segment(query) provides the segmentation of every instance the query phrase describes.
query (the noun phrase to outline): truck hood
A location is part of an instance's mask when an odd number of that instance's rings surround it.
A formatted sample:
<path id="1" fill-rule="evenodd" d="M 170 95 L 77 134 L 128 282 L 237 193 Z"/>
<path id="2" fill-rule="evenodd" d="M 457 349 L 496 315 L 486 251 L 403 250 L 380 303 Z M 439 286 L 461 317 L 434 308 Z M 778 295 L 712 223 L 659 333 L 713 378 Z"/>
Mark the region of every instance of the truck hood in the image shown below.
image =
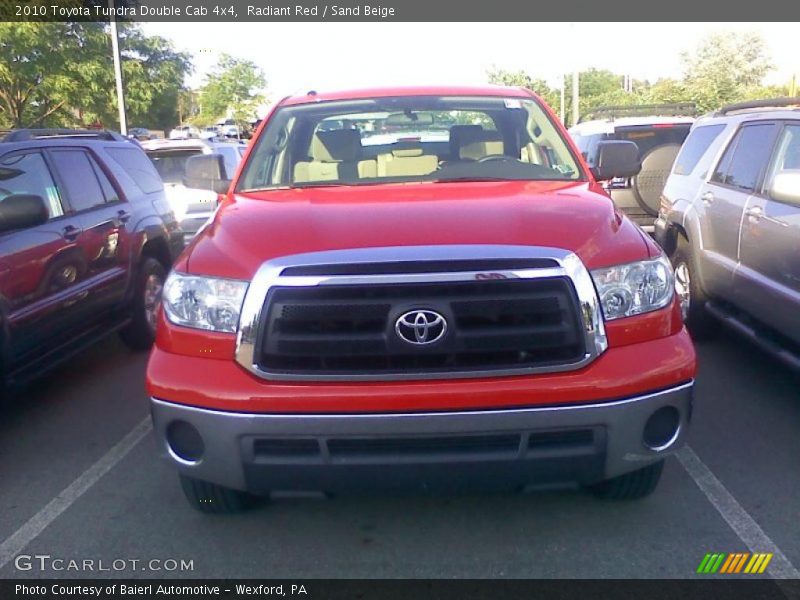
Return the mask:
<path id="1" fill-rule="evenodd" d="M 641 231 L 616 211 L 611 200 L 594 184 L 583 182 L 556 182 L 505 181 L 367 185 L 282 189 L 237 194 L 223 203 L 211 224 L 194 241 L 176 267 L 193 273 L 250 280 L 263 261 L 281 256 L 315 251 L 388 246 L 462 244 L 501 244 L 557 247 L 575 252 L 589 268 L 641 260 L 657 252 Z"/>

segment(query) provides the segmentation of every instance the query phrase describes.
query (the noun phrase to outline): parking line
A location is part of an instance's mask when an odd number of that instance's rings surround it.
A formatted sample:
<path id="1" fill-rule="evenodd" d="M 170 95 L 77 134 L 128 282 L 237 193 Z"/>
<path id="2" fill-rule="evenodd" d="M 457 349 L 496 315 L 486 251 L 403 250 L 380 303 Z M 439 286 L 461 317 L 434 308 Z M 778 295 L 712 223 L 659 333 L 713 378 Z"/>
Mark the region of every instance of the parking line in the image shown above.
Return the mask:
<path id="1" fill-rule="evenodd" d="M 745 510 L 721 482 L 701 460 L 691 448 L 687 445 L 676 453 L 677 459 L 715 508 L 752 553 L 773 553 L 768 574 L 775 579 L 800 579 L 800 573 L 759 525 Z"/>
<path id="2" fill-rule="evenodd" d="M 13 559 L 48 526 L 129 453 L 152 429 L 151 419 L 149 415 L 133 428 L 127 435 L 96 462 L 84 472 L 14 533 L 0 544 L 0 570 Z"/>

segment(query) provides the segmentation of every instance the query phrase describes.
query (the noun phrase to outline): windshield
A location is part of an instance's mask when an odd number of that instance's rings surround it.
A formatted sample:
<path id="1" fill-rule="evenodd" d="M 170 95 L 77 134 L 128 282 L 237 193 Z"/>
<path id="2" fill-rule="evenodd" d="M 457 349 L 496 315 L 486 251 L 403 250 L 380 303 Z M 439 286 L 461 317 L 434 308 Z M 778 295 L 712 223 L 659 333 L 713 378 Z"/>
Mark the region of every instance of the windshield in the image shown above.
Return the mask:
<path id="1" fill-rule="evenodd" d="M 149 150 L 146 155 L 150 158 L 164 183 L 173 184 L 181 184 L 185 176 L 185 168 L 187 159 L 192 156 L 203 153 L 201 149 L 191 149 L 169 150 Z"/>
<path id="2" fill-rule="evenodd" d="M 560 132 L 537 101 L 525 98 L 481 97 L 445 97 L 425 96 L 386 98 L 298 105 L 278 109 L 259 138 L 239 181 L 237 191 L 244 191 L 277 187 L 303 187 L 330 185 L 365 185 L 394 182 L 429 182 L 471 180 L 577 180 L 584 176 Z"/>

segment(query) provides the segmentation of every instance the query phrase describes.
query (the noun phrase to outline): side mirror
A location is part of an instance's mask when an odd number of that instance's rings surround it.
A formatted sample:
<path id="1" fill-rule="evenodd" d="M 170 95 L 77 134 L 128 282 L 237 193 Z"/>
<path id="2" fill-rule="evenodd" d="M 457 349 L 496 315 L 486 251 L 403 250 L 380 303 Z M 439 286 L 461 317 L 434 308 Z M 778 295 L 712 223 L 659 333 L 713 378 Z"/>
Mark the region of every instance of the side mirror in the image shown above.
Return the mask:
<path id="1" fill-rule="evenodd" d="M 596 164 L 591 169 L 594 176 L 598 181 L 604 181 L 619 177 L 623 178 L 632 177 L 638 174 L 641 169 L 641 162 L 639 158 L 639 150 L 635 142 L 625 141 L 604 141 L 597 144 Z"/>
<path id="2" fill-rule="evenodd" d="M 49 220 L 49 211 L 47 205 L 41 196 L 30 194 L 12 194 L 0 200 L 0 232 L 30 228 L 43 224 Z"/>
<path id="3" fill-rule="evenodd" d="M 777 172 L 773 178 L 768 191 L 770 197 L 780 202 L 796 205 L 800 205 L 800 170 L 795 169 L 791 170 L 784 170 Z"/>
<path id="4" fill-rule="evenodd" d="M 186 162 L 185 170 L 184 185 L 189 188 L 208 190 L 221 194 L 226 193 L 231 182 L 227 177 L 224 162 L 224 157 L 220 154 L 202 154 L 189 157 Z"/>

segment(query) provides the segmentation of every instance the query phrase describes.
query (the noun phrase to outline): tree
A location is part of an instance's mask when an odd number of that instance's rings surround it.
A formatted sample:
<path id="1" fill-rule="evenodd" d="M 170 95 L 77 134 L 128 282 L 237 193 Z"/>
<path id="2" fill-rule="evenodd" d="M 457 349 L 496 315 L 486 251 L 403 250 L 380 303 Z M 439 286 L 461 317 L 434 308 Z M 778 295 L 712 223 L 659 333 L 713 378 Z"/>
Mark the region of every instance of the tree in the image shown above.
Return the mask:
<path id="1" fill-rule="evenodd" d="M 688 98 L 696 103 L 702 111 L 715 109 L 724 104 L 742 100 L 756 88 L 760 87 L 764 77 L 773 67 L 766 53 L 766 46 L 762 37 L 756 33 L 741 33 L 719 32 L 710 35 L 707 39 L 700 43 L 692 53 L 686 52 L 681 54 L 684 70 L 684 84 Z"/>
<path id="2" fill-rule="evenodd" d="M 526 88 L 534 92 L 544 99 L 546 103 L 557 110 L 560 100 L 560 90 L 551 88 L 544 79 L 534 77 L 522 70 L 512 71 L 507 71 L 494 66 L 486 72 L 490 83 L 498 85 L 514 86 Z"/>
<path id="3" fill-rule="evenodd" d="M 206 125 L 225 117 L 233 118 L 238 124 L 243 125 L 256 118 L 256 109 L 265 101 L 264 90 L 266 86 L 266 80 L 262 70 L 252 61 L 237 58 L 223 53 L 213 71 L 208 75 L 199 95 L 200 113 L 195 121 L 200 125 Z"/>
<path id="4" fill-rule="evenodd" d="M 109 29 L 102 23 L 86 22 L 82 23 L 0 23 L 0 124 L 12 127 L 82 125 L 100 123 L 107 127 L 118 127 L 115 86 Z M 185 75 L 192 69 L 188 55 L 176 52 L 168 41 L 162 38 L 145 36 L 137 26 L 120 24 L 120 43 L 126 103 L 130 123 L 165 128 L 177 121 L 177 100 Z"/>
<path id="5" fill-rule="evenodd" d="M 48 121 L 62 120 L 67 114 L 68 97 L 75 87 L 71 75 L 79 46 L 76 41 L 75 26 L 67 23 L 9 23 L 0 23 L 0 124 L 7 127 L 22 127 L 28 125 L 41 125 Z"/>

